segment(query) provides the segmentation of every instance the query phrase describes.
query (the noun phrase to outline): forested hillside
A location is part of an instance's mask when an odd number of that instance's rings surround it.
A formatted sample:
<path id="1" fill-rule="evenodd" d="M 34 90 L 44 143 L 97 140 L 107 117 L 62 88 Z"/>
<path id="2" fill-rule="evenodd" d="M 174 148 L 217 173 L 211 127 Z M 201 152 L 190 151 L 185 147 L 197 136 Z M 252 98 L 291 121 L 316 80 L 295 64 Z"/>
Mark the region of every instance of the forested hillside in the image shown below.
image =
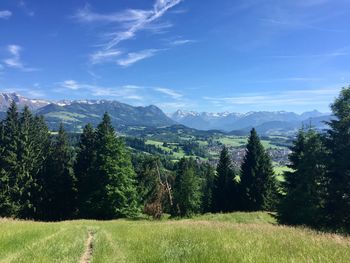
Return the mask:
<path id="1" fill-rule="evenodd" d="M 328 123 L 329 127 L 327 133 L 319 133 L 310 126 L 300 130 L 290 149 L 289 170 L 285 172 L 283 180 L 277 180 L 271 158 L 254 127 L 246 143 L 244 156 L 239 165 L 233 162 L 227 147 L 223 145 L 216 167 L 204 159 L 193 158 L 190 151 L 178 160 L 169 159 L 165 153 L 152 148 L 131 151 L 126 147 L 124 138 L 117 135 L 109 114 L 105 113 L 96 128 L 89 124 L 85 126 L 76 143 L 72 144 L 62 123 L 57 133 L 51 133 L 43 117 L 33 115 L 27 106 L 19 112 L 14 101 L 10 106 L 5 117 L 0 126 L 0 213 L 1 217 L 10 217 L 52 221 L 79 218 L 101 219 L 134 218 L 145 214 L 160 219 L 165 212 L 175 217 L 187 217 L 208 212 L 254 211 L 276 211 L 278 221 L 284 224 L 307 225 L 315 228 L 342 231 L 350 231 L 350 198 L 350 167 L 348 161 L 350 157 L 349 133 L 350 99 L 350 88 L 344 88 L 331 107 L 332 111 L 336 118 Z M 134 144 L 134 149 L 147 147 L 138 141 L 127 139 L 129 145 Z"/>

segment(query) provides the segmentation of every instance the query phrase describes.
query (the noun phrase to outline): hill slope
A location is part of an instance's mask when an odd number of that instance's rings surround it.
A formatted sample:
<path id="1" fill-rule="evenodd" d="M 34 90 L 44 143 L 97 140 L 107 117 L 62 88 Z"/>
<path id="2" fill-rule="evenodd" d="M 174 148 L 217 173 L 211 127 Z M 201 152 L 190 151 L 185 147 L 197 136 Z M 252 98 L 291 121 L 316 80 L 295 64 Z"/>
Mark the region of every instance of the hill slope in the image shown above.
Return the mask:
<path id="1" fill-rule="evenodd" d="M 350 257 L 350 239 L 343 236 L 318 233 L 307 229 L 282 226 L 275 225 L 273 217 L 266 213 L 257 212 L 253 213 L 211 214 L 197 217 L 193 219 L 156 221 L 129 221 L 125 220 L 101 221 L 80 220 L 55 223 L 45 223 L 25 221 L 0 220 L 0 227 L 3 231 L 0 237 L 0 262 L 79 262 L 88 250 L 88 258 L 95 262 L 232 262 L 301 262 L 347 262 Z"/>
<path id="2" fill-rule="evenodd" d="M 68 100 L 62 101 L 53 101 L 29 99 L 15 93 L 0 93 L 0 118 L 4 118 L 4 113 L 12 102 L 15 101 L 19 108 L 23 108 L 26 104 L 33 111 L 38 114 L 44 116 L 47 121 L 50 128 L 56 130 L 62 121 L 65 125 L 67 130 L 74 131 L 81 130 L 84 125 L 88 123 L 96 125 L 100 122 L 102 117 L 105 112 L 109 112 L 114 126 L 120 129 L 131 126 L 158 127 L 168 126 L 176 123 L 167 116 L 157 107 L 153 105 L 142 107 L 136 107 L 116 101 L 102 100 L 88 100 L 72 101 Z"/>

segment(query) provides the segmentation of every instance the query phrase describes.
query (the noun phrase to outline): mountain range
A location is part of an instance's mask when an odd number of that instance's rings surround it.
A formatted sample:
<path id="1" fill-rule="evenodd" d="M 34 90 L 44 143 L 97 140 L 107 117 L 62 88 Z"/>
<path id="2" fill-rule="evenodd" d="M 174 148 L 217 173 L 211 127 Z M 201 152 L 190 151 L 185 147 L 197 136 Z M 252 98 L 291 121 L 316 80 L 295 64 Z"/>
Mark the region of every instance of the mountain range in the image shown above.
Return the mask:
<path id="1" fill-rule="evenodd" d="M 90 123 L 97 125 L 101 120 L 102 115 L 106 112 L 110 114 L 113 125 L 121 131 L 144 128 L 146 127 L 153 128 L 165 127 L 180 124 L 198 130 L 219 130 L 233 134 L 247 134 L 251 128 L 255 127 L 259 133 L 267 135 L 280 134 L 292 134 L 303 125 L 311 125 L 319 129 L 327 128 L 325 122 L 331 119 L 331 114 L 321 113 L 316 110 L 299 114 L 282 111 L 275 112 L 261 111 L 244 113 L 246 114 L 225 112 L 220 113 L 185 111 L 179 110 L 174 113 L 166 115 L 162 110 L 153 105 L 142 107 L 137 107 L 116 101 L 104 100 L 67 100 L 55 101 L 32 99 L 27 98 L 15 93 L 0 93 L 0 118 L 4 117 L 7 108 L 14 100 L 20 109 L 26 105 L 34 112 L 45 117 L 50 129 L 56 130 L 61 122 L 63 122 L 68 131 L 80 131 L 85 124 Z"/>
<path id="2" fill-rule="evenodd" d="M 167 116 L 157 107 L 153 105 L 142 107 L 136 107 L 116 101 L 102 100 L 71 100 L 53 101 L 29 99 L 15 93 L 0 93 L 0 111 L 4 112 L 13 101 L 15 101 L 19 108 L 23 108 L 27 104 L 31 110 L 37 114 L 44 116 L 50 128 L 51 129 L 56 130 L 62 121 L 68 131 L 80 131 L 85 124 L 90 123 L 96 126 L 100 122 L 102 117 L 105 112 L 108 112 L 112 120 L 112 124 L 117 128 L 121 130 L 131 126 L 146 127 L 161 127 L 173 125 L 175 122 Z"/>
<path id="3" fill-rule="evenodd" d="M 244 113 L 246 114 L 238 113 L 223 112 L 219 113 L 203 112 L 185 111 L 179 110 L 169 116 L 176 122 L 187 126 L 193 128 L 201 130 L 213 130 L 211 129 L 222 130 L 227 132 L 234 131 L 239 131 L 246 132 L 254 127 L 261 133 L 266 134 L 294 132 L 304 125 L 306 126 L 310 125 L 320 129 L 326 128 L 325 121 L 329 121 L 331 119 L 331 115 L 326 113 L 321 113 L 316 110 L 299 114 L 293 112 L 279 111 L 275 112 L 261 111 Z"/>

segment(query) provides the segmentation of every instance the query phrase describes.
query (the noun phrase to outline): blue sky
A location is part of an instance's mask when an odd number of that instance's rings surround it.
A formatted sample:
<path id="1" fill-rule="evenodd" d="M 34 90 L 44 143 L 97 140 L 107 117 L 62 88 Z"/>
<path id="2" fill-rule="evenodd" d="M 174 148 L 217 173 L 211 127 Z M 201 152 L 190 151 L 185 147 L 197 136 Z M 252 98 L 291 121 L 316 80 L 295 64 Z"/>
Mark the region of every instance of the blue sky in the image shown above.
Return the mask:
<path id="1" fill-rule="evenodd" d="M 329 111 L 328 107 L 341 88 L 350 84 L 350 0 L 230 0 L 212 1 L 190 0 L 110 0 L 98 1 L 62 0 L 58 1 L 36 0 L 0 0 L 0 92 L 15 91 L 31 98 L 60 99 L 111 99 L 135 105 L 155 104 L 168 113 L 180 109 L 202 111 L 221 111 L 244 112 L 259 110 L 282 110 L 300 112 L 311 110 Z"/>

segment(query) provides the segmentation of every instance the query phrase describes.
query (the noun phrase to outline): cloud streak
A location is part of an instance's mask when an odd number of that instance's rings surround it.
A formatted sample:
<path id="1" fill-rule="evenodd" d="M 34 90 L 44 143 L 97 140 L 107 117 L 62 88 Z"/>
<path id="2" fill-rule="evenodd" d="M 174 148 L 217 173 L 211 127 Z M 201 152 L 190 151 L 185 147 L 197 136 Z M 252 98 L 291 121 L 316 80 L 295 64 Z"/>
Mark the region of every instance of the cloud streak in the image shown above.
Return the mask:
<path id="1" fill-rule="evenodd" d="M 153 89 L 161 93 L 171 97 L 171 98 L 175 99 L 179 99 L 183 97 L 183 95 L 176 91 L 171 89 L 165 88 L 157 88 Z"/>
<path id="2" fill-rule="evenodd" d="M 0 19 L 8 19 L 12 16 L 12 12 L 8 10 L 0 10 Z"/>
<path id="3" fill-rule="evenodd" d="M 126 57 L 117 60 L 117 64 L 124 67 L 128 67 L 137 62 L 153 56 L 158 52 L 161 50 L 155 49 L 146 49 L 148 50 L 143 50 L 138 52 L 134 52 L 128 53 Z"/>
<path id="4" fill-rule="evenodd" d="M 7 46 L 7 50 L 10 55 L 10 57 L 6 59 L 3 60 L 3 62 L 7 67 L 21 70 L 25 72 L 30 72 L 39 70 L 35 68 L 30 68 L 25 66 L 21 60 L 21 56 L 22 48 L 21 46 L 12 44 Z"/>
<path id="5" fill-rule="evenodd" d="M 145 98 L 139 94 L 142 89 L 143 88 L 138 86 L 132 85 L 126 85 L 118 87 L 106 87 L 102 86 L 83 83 L 78 82 L 74 80 L 67 80 L 57 83 L 61 88 L 57 91 L 62 92 L 66 92 L 66 90 L 83 92 L 88 91 L 92 96 L 99 97 L 114 97 L 122 99 L 126 99 L 136 101 L 141 101 Z"/>
<path id="6" fill-rule="evenodd" d="M 76 13 L 74 17 L 78 22 L 86 24 L 103 25 L 107 25 L 114 30 L 103 35 L 103 42 L 100 50 L 90 55 L 90 62 L 93 64 L 97 64 L 116 61 L 117 64 L 123 67 L 127 67 L 141 60 L 154 56 L 158 51 L 158 49 L 147 49 L 140 51 L 127 53 L 125 57 L 117 59 L 121 54 L 118 47 L 121 42 L 135 38 L 138 32 L 143 31 L 150 31 L 154 33 L 162 33 L 168 28 L 172 27 L 172 23 L 159 23 L 160 18 L 164 16 L 170 9 L 179 4 L 183 0 L 156 0 L 153 6 L 153 9 L 146 10 L 138 9 L 129 9 L 119 12 L 105 14 L 93 12 L 90 6 L 86 5 Z M 185 42 L 181 43 L 177 44 L 185 44 Z"/>
<path id="7" fill-rule="evenodd" d="M 116 61 L 114 60 L 122 54 L 123 53 L 119 50 L 115 49 L 111 49 L 109 50 L 101 50 L 94 53 L 90 55 L 90 62 L 93 64 L 99 64 L 107 62 L 111 62 Z"/>
<path id="8" fill-rule="evenodd" d="M 336 97 L 339 92 L 340 88 L 325 88 L 321 89 L 290 90 L 272 93 L 249 93 L 241 94 L 237 96 L 227 97 L 203 97 L 203 99 L 212 103 L 216 105 L 224 105 L 228 106 L 237 105 L 241 105 L 266 106 L 274 106 L 279 105 L 283 106 L 300 105 L 318 105 L 321 103 L 329 103 L 332 99 Z"/>

